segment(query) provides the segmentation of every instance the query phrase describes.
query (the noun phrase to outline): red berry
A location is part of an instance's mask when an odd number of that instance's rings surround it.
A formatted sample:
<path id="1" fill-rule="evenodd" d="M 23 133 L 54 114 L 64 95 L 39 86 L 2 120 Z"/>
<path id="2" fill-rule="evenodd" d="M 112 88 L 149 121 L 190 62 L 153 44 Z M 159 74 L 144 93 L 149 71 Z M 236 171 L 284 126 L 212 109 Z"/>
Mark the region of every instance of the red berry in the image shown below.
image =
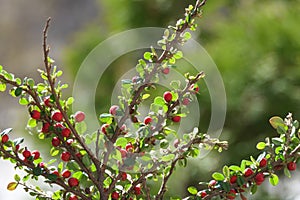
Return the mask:
<path id="1" fill-rule="evenodd" d="M 85 117 L 85 113 L 81 111 L 77 111 L 74 116 L 75 120 L 75 122 L 80 122 L 84 121 Z"/>
<path id="2" fill-rule="evenodd" d="M 177 123 L 180 122 L 181 118 L 180 116 L 173 116 L 172 119 L 172 121 Z"/>
<path id="3" fill-rule="evenodd" d="M 18 145 L 15 146 L 15 150 L 18 151 L 20 147 L 19 143 Z"/>
<path id="4" fill-rule="evenodd" d="M 77 178 L 72 177 L 68 179 L 68 183 L 70 187 L 74 187 L 79 185 L 79 182 Z"/>
<path id="5" fill-rule="evenodd" d="M 24 158 L 29 158 L 31 156 L 31 152 L 29 150 L 25 149 L 22 154 L 23 154 Z"/>
<path id="6" fill-rule="evenodd" d="M 52 120 L 59 122 L 61 122 L 63 120 L 63 116 L 61 112 L 57 111 L 53 113 L 52 116 Z"/>
<path id="7" fill-rule="evenodd" d="M 62 177 L 67 178 L 69 178 L 71 176 L 71 172 L 69 170 L 65 169 L 62 173 Z"/>
<path id="8" fill-rule="evenodd" d="M 71 145 L 74 141 L 73 139 L 69 139 L 66 141 L 67 145 Z"/>
<path id="9" fill-rule="evenodd" d="M 83 158 L 82 157 L 82 154 L 79 152 L 74 155 L 79 159 Z"/>
<path id="10" fill-rule="evenodd" d="M 66 162 L 70 160 L 71 156 L 71 153 L 69 152 L 63 152 L 61 155 L 61 159 Z"/>
<path id="11" fill-rule="evenodd" d="M 115 116 L 117 113 L 117 109 L 118 111 L 119 107 L 120 106 L 114 105 L 110 107 L 109 112 L 110 114 Z"/>
<path id="12" fill-rule="evenodd" d="M 175 139 L 173 143 L 173 145 L 175 148 L 179 148 L 178 147 L 180 143 L 180 140 L 179 139 Z"/>
<path id="13" fill-rule="evenodd" d="M 55 147 L 59 146 L 61 142 L 59 138 L 58 137 L 54 137 L 52 140 L 52 145 Z"/>
<path id="14" fill-rule="evenodd" d="M 127 156 L 127 151 L 125 149 L 121 149 L 119 150 L 121 154 L 121 157 L 124 158 Z"/>
<path id="15" fill-rule="evenodd" d="M 234 175 L 230 177 L 230 183 L 232 184 L 236 183 L 237 179 L 237 177 L 238 176 Z"/>
<path id="16" fill-rule="evenodd" d="M 49 129 L 51 125 L 48 123 L 44 123 L 42 128 L 41 132 L 46 133 L 50 132 L 49 131 Z"/>
<path id="17" fill-rule="evenodd" d="M 9 139 L 9 136 L 6 134 L 2 136 L 2 143 L 6 143 Z"/>
<path id="18" fill-rule="evenodd" d="M 190 102 L 190 99 L 188 98 L 184 98 L 182 102 L 182 104 L 187 106 Z"/>
<path id="19" fill-rule="evenodd" d="M 128 143 L 125 148 L 127 152 L 132 152 L 133 150 L 133 145 L 130 143 Z"/>
<path id="20" fill-rule="evenodd" d="M 233 189 L 231 189 L 228 194 L 227 198 L 230 199 L 235 199 L 236 195 L 236 191 Z"/>
<path id="21" fill-rule="evenodd" d="M 165 101 L 168 103 L 169 102 L 172 100 L 172 93 L 168 91 L 166 92 L 165 92 L 163 96 Z"/>
<path id="22" fill-rule="evenodd" d="M 123 181 L 127 180 L 127 173 L 123 172 L 122 172 L 121 176 L 122 176 L 121 180 Z"/>
<path id="23" fill-rule="evenodd" d="M 170 68 L 168 66 L 166 69 L 165 67 L 162 71 L 163 74 L 169 74 L 170 70 Z"/>
<path id="24" fill-rule="evenodd" d="M 291 162 L 287 164 L 287 166 L 288 170 L 292 171 L 296 170 L 296 163 L 295 162 Z"/>
<path id="25" fill-rule="evenodd" d="M 56 170 L 52 172 L 52 174 L 57 176 L 58 178 L 60 176 L 58 171 Z"/>
<path id="26" fill-rule="evenodd" d="M 213 179 L 214 180 L 212 180 L 208 183 L 208 187 L 212 188 L 213 187 L 217 184 L 217 181 Z"/>
<path id="27" fill-rule="evenodd" d="M 200 92 L 199 91 L 199 87 L 196 85 L 193 84 L 190 86 L 190 90 L 194 91 L 196 93 Z"/>
<path id="28" fill-rule="evenodd" d="M 113 193 L 112 191 L 111 198 L 114 200 L 120 199 L 119 198 L 119 193 L 115 191 Z"/>
<path id="29" fill-rule="evenodd" d="M 73 195 L 69 197 L 69 200 L 78 200 L 78 197 L 74 195 Z"/>
<path id="30" fill-rule="evenodd" d="M 43 162 L 42 162 L 38 164 L 40 168 L 44 168 L 45 167 L 45 163 Z"/>
<path id="31" fill-rule="evenodd" d="M 101 132 L 105 134 L 107 134 L 107 128 L 111 125 L 107 124 L 103 124 L 101 127 Z"/>
<path id="32" fill-rule="evenodd" d="M 246 168 L 244 171 L 244 173 L 245 177 L 249 177 L 250 176 L 254 173 L 252 169 L 250 168 Z"/>
<path id="33" fill-rule="evenodd" d="M 49 97 L 45 97 L 44 100 L 44 105 L 48 107 L 51 107 L 52 105 L 50 97 L 48 96 Z"/>
<path id="34" fill-rule="evenodd" d="M 152 122 L 152 118 L 148 116 L 144 119 L 144 124 L 148 125 L 149 124 Z"/>
<path id="35" fill-rule="evenodd" d="M 134 191 L 135 195 L 140 195 L 141 193 L 141 188 L 139 186 L 135 186 L 137 187 L 134 187 Z"/>
<path id="36" fill-rule="evenodd" d="M 264 174 L 260 172 L 261 173 L 256 174 L 255 179 L 256 184 L 259 185 L 264 181 Z"/>
<path id="37" fill-rule="evenodd" d="M 267 159 L 266 158 L 262 158 L 262 159 L 259 164 L 260 167 L 262 168 L 266 166 L 267 164 Z"/>
<path id="38" fill-rule="evenodd" d="M 40 119 L 41 115 L 41 113 L 39 111 L 35 110 L 34 109 L 31 113 L 31 116 L 32 118 L 37 120 Z"/>
<path id="39" fill-rule="evenodd" d="M 41 158 L 40 157 L 40 152 L 36 150 L 35 150 L 33 151 L 32 152 L 33 157 L 34 155 L 34 160 Z"/>
<path id="40" fill-rule="evenodd" d="M 63 137 L 67 137 L 66 138 L 70 136 L 71 134 L 71 130 L 68 128 L 64 128 L 61 133 Z"/>
<path id="41" fill-rule="evenodd" d="M 207 195 L 206 191 L 200 191 L 200 195 L 202 199 L 203 198 L 207 196 Z"/>

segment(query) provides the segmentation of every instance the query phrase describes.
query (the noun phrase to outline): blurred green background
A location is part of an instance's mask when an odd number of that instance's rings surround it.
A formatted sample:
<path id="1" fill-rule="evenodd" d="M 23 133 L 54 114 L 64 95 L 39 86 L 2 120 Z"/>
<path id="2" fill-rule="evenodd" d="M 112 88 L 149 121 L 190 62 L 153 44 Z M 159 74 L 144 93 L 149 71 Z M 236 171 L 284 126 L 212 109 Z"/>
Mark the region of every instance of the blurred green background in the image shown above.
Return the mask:
<path id="1" fill-rule="evenodd" d="M 268 123 L 268 119 L 272 116 L 277 115 L 284 117 L 288 112 L 293 112 L 295 120 L 300 118 L 300 0 L 295 0 L 225 0 L 221 1 L 208 1 L 204 9 L 203 19 L 198 20 L 199 28 L 195 35 L 197 40 L 208 52 L 217 65 L 221 73 L 226 88 L 227 102 L 227 116 L 221 139 L 229 141 L 230 149 L 219 154 L 213 151 L 203 160 L 192 160 L 185 169 L 179 168 L 170 182 L 168 195 L 174 195 L 185 196 L 187 187 L 200 181 L 208 181 L 212 172 L 221 169 L 222 164 L 238 164 L 240 160 L 256 154 L 255 144 L 267 136 L 275 136 L 276 134 Z M 53 7 L 60 10 L 55 12 L 56 17 L 67 21 L 54 20 L 49 35 L 51 44 L 52 31 L 55 39 L 53 46 L 52 54 L 66 74 L 67 81 L 73 82 L 77 70 L 85 57 L 99 42 L 116 33 L 138 27 L 165 27 L 176 22 L 178 18 L 182 16 L 184 7 L 195 2 L 190 0 L 100 0 L 83 2 L 78 1 L 70 2 L 76 11 L 65 14 L 68 4 L 57 1 Z M 112 91 L 115 84 L 124 73 L 135 66 L 136 60 L 142 56 L 142 52 L 135 52 L 122 57 L 115 61 L 106 71 L 99 84 L 96 100 L 97 104 L 97 112 L 106 112 L 111 104 L 106 91 Z M 296 188 L 300 188 L 299 173 L 294 173 L 293 182 L 286 180 L 281 181 L 280 185 L 274 188 L 269 187 L 267 182 L 262 185 L 264 189 L 248 199 L 284 200 L 291 199 L 300 199 L 300 191 Z M 201 105 L 201 116 L 200 129 L 204 131 L 210 120 L 210 103 L 208 91 L 204 89 L 198 99 Z M 16 57 L 10 56 L 15 54 L 1 54 L 0 64 L 2 59 L 8 60 L 6 65 L 13 64 L 23 52 L 15 51 Z M 14 72 L 23 75 L 37 67 L 33 66 L 23 73 L 20 68 L 14 68 Z M 6 52 L 7 48 L 0 46 L 0 52 Z M 41 54 L 35 55 L 35 59 L 41 61 Z M 40 17 L 39 21 L 41 26 L 45 18 Z M 39 34 L 41 30 L 35 30 L 35 34 Z M 84 4 L 88 9 L 82 9 Z M 182 68 L 188 67 L 183 64 Z M 60 29 L 67 30 L 59 32 Z M 59 39 L 62 34 L 63 38 Z M 22 31 L 26 33 L 26 29 Z"/>

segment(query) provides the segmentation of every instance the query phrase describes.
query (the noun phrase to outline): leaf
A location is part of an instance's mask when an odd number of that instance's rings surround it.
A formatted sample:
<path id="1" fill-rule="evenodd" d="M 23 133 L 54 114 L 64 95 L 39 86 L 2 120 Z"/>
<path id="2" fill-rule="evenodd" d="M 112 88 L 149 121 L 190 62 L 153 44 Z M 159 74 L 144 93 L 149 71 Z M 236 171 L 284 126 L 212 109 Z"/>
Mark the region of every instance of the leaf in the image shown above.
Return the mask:
<path id="1" fill-rule="evenodd" d="M 79 123 L 77 123 L 75 124 L 75 128 L 78 133 L 80 134 L 84 134 L 86 132 L 87 128 L 87 126 L 85 122 L 83 121 Z"/>
<path id="2" fill-rule="evenodd" d="M 241 171 L 242 171 L 240 167 L 235 165 L 231 165 L 230 167 L 229 165 L 229 169 L 236 172 Z"/>
<path id="3" fill-rule="evenodd" d="M 259 142 L 256 146 L 256 147 L 258 150 L 262 150 L 266 147 L 266 143 L 264 142 Z"/>
<path id="4" fill-rule="evenodd" d="M 277 116 L 275 116 L 271 118 L 270 119 L 269 121 L 270 123 L 274 129 L 277 129 L 278 126 L 284 126 L 285 125 L 283 119 Z"/>
<path id="5" fill-rule="evenodd" d="M 116 142 L 116 146 L 121 146 L 123 149 L 127 144 L 128 142 L 126 138 L 121 137 L 119 138 L 118 138 Z"/>
<path id="6" fill-rule="evenodd" d="M 230 184 L 227 182 L 219 182 L 219 183 L 221 187 L 221 189 L 222 187 L 224 191 L 229 192 L 230 190 Z"/>
<path id="7" fill-rule="evenodd" d="M 269 181 L 271 185 L 275 186 L 279 183 L 279 179 L 277 175 L 275 174 L 271 174 L 269 178 Z"/>
<path id="8" fill-rule="evenodd" d="M 21 95 L 23 90 L 21 90 L 23 89 L 19 87 L 15 89 L 14 93 L 16 97 L 20 96 Z"/>
<path id="9" fill-rule="evenodd" d="M 226 164 L 223 168 L 223 174 L 226 176 L 224 177 L 229 177 L 230 175 L 230 171 L 227 165 Z"/>
<path id="10" fill-rule="evenodd" d="M 6 89 L 6 84 L 2 83 L 0 83 L 0 92 L 4 92 Z"/>
<path id="11" fill-rule="evenodd" d="M 225 178 L 223 174 L 216 172 L 212 174 L 212 176 L 215 180 L 219 181 L 223 181 Z"/>
<path id="12" fill-rule="evenodd" d="M 105 113 L 103 115 L 102 113 L 99 117 L 100 122 L 110 124 L 112 123 L 113 117 L 111 114 Z"/>
<path id="13" fill-rule="evenodd" d="M 73 97 L 69 97 L 66 102 L 67 105 L 72 105 L 74 101 L 74 98 Z"/>
<path id="14" fill-rule="evenodd" d="M 198 191 L 197 190 L 194 186 L 189 186 L 191 187 L 187 187 L 189 188 L 187 189 L 190 194 L 195 195 L 196 195 Z"/>
<path id="15" fill-rule="evenodd" d="M 291 178 L 291 174 L 287 167 L 284 168 L 284 173 L 286 177 Z"/>
<path id="16" fill-rule="evenodd" d="M 180 85 L 180 81 L 178 80 L 174 81 L 173 80 L 170 84 L 172 88 L 176 90 L 179 89 Z"/>
<path id="17" fill-rule="evenodd" d="M 17 182 L 19 182 L 21 179 L 19 175 L 17 174 L 14 175 L 14 180 Z"/>
<path id="18" fill-rule="evenodd" d="M 191 33 L 190 32 L 186 32 L 183 34 L 183 38 L 186 40 L 189 40 L 191 37 Z"/>
<path id="19" fill-rule="evenodd" d="M 151 59 L 152 55 L 150 52 L 145 52 L 144 55 L 144 59 L 149 60 Z"/>
<path id="20" fill-rule="evenodd" d="M 18 185 L 18 183 L 16 182 L 12 182 L 8 184 L 7 189 L 10 191 L 12 191 L 16 189 Z"/>
<path id="21" fill-rule="evenodd" d="M 150 94 L 143 94 L 142 99 L 144 100 L 150 97 Z"/>
<path id="22" fill-rule="evenodd" d="M 164 162 L 167 162 L 173 159 L 174 159 L 175 155 L 173 154 L 169 154 L 164 156 L 160 159 Z"/>
<path id="23" fill-rule="evenodd" d="M 28 105 L 29 103 L 29 101 L 25 98 L 20 98 L 19 100 L 19 104 L 22 105 Z"/>
<path id="24" fill-rule="evenodd" d="M 161 106 L 165 105 L 165 102 L 163 98 L 161 97 L 156 97 L 154 100 L 154 104 L 160 105 Z"/>
<path id="25" fill-rule="evenodd" d="M 35 119 L 32 118 L 31 117 L 28 121 L 27 125 L 32 128 L 36 127 L 37 123 Z"/>
<path id="26" fill-rule="evenodd" d="M 64 72 L 60 70 L 56 73 L 56 77 L 60 77 L 63 73 Z"/>
<path id="27" fill-rule="evenodd" d="M 257 185 L 256 184 L 252 186 L 251 189 L 251 193 L 252 195 L 256 193 L 257 189 Z"/>
<path id="28" fill-rule="evenodd" d="M 183 57 L 183 53 L 180 51 L 178 51 L 174 54 L 174 58 L 177 59 L 181 59 Z"/>

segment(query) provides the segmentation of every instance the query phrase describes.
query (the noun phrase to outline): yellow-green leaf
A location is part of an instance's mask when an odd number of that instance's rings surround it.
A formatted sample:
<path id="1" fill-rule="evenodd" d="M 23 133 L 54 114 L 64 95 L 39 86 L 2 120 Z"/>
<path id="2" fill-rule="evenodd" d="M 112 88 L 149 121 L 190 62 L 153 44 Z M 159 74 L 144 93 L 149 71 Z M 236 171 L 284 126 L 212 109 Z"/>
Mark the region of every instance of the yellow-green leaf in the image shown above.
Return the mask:
<path id="1" fill-rule="evenodd" d="M 273 128 L 277 129 L 279 125 L 280 126 L 284 126 L 284 122 L 283 119 L 277 116 L 275 116 L 271 118 L 270 119 L 269 121 Z"/>
<path id="2" fill-rule="evenodd" d="M 12 182 L 8 184 L 7 189 L 10 191 L 12 191 L 16 189 L 18 185 L 18 183 L 16 182 Z"/>

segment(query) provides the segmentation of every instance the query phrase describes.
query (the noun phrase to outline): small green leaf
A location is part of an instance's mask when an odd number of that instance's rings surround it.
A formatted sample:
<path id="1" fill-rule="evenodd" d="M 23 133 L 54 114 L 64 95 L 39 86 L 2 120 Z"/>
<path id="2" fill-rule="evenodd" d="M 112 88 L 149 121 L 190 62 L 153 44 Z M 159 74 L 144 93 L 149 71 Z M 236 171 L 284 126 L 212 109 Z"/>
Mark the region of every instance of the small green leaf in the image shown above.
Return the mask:
<path id="1" fill-rule="evenodd" d="M 219 183 L 221 187 L 221 189 L 222 187 L 224 191 L 229 192 L 230 190 L 230 184 L 227 182 L 219 182 Z"/>
<path id="2" fill-rule="evenodd" d="M 29 103 L 29 101 L 25 98 L 20 98 L 19 100 L 19 104 L 22 105 L 28 105 Z"/>
<path id="3" fill-rule="evenodd" d="M 226 164 L 223 168 L 223 174 L 226 176 L 224 177 L 229 177 L 230 175 L 230 171 L 227 165 Z"/>
<path id="4" fill-rule="evenodd" d="M 21 95 L 23 90 L 21 90 L 23 89 L 19 87 L 15 89 L 14 93 L 16 97 L 20 96 Z"/>
<path id="5" fill-rule="evenodd" d="M 196 195 L 198 191 L 197 190 L 195 187 L 191 186 L 189 187 L 187 188 L 189 189 L 187 189 L 190 194 L 195 195 Z"/>
<path id="6" fill-rule="evenodd" d="M 169 154 L 164 156 L 160 159 L 164 162 L 167 162 L 174 159 L 175 157 L 175 155 L 173 154 Z"/>
<path id="7" fill-rule="evenodd" d="M 36 127 L 37 123 L 35 119 L 32 118 L 31 117 L 28 121 L 27 125 L 32 128 Z"/>
<path id="8" fill-rule="evenodd" d="M 183 34 L 183 38 L 186 40 L 189 40 L 191 37 L 191 33 L 190 32 L 186 32 Z"/>
<path id="9" fill-rule="evenodd" d="M 150 52 L 145 52 L 144 55 L 144 59 L 149 60 L 151 59 L 152 55 Z"/>
<path id="10" fill-rule="evenodd" d="M 251 189 L 251 193 L 252 195 L 256 193 L 257 191 L 257 185 L 256 184 L 252 186 Z"/>
<path id="11" fill-rule="evenodd" d="M 119 138 L 118 138 L 116 142 L 116 146 L 121 146 L 123 149 L 127 144 L 128 142 L 126 138 L 121 137 Z"/>
<path id="12" fill-rule="evenodd" d="M 14 180 L 17 182 L 19 182 L 21 179 L 19 175 L 17 174 L 14 175 Z"/>
<path id="13" fill-rule="evenodd" d="M 64 72 L 60 70 L 56 73 L 56 77 L 60 77 L 63 73 Z"/>
<path id="14" fill-rule="evenodd" d="M 177 59 L 181 59 L 183 57 L 183 53 L 180 51 L 178 51 L 174 54 L 174 58 Z"/>
<path id="15" fill-rule="evenodd" d="M 240 167 L 235 165 L 231 165 L 230 167 L 229 165 L 229 169 L 236 172 L 241 171 L 242 171 Z"/>
<path id="16" fill-rule="evenodd" d="M 36 176 L 38 176 L 42 174 L 42 169 L 39 167 L 35 167 L 32 172 L 34 172 L 32 173 Z"/>
<path id="17" fill-rule="evenodd" d="M 143 94 L 142 99 L 144 100 L 150 97 L 150 94 Z"/>
<path id="18" fill-rule="evenodd" d="M 74 98 L 73 97 L 69 97 L 66 102 L 67 105 L 72 105 L 74 101 Z"/>
<path id="19" fill-rule="evenodd" d="M 84 134 L 86 132 L 87 128 L 87 126 L 85 122 L 83 121 L 79 123 L 77 123 L 75 124 L 75 128 L 78 133 L 80 134 Z"/>
<path id="20" fill-rule="evenodd" d="M 6 89 L 6 84 L 2 83 L 0 83 L 0 92 L 4 92 Z"/>
<path id="21" fill-rule="evenodd" d="M 272 117 L 269 121 L 273 128 L 276 129 L 277 129 L 278 126 L 284 126 L 284 120 L 281 118 L 277 116 L 273 116 L 275 117 Z"/>
<path id="22" fill-rule="evenodd" d="M 256 146 L 256 147 L 258 150 L 262 150 L 266 147 L 266 143 L 264 142 L 259 142 Z"/>
<path id="23" fill-rule="evenodd" d="M 287 167 L 284 168 L 284 173 L 286 177 L 291 178 L 291 174 L 289 170 L 288 171 Z"/>
<path id="24" fill-rule="evenodd" d="M 225 178 L 223 174 L 216 172 L 212 174 L 213 179 L 217 180 L 218 181 L 223 181 Z"/>
<path id="25" fill-rule="evenodd" d="M 103 114 L 101 114 L 99 118 L 100 122 L 110 124 L 112 123 L 113 117 L 111 114 L 105 113 Z"/>
<path id="26" fill-rule="evenodd" d="M 277 175 L 275 174 L 271 174 L 269 178 L 269 181 L 271 185 L 275 186 L 279 183 L 279 179 Z"/>

